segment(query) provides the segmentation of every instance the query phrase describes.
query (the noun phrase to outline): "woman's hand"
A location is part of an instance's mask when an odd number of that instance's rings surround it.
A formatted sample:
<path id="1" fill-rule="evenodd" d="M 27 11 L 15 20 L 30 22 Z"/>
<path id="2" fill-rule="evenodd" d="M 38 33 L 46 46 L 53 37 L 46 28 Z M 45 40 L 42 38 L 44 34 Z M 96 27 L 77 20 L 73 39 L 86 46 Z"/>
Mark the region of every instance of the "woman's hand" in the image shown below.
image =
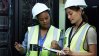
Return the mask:
<path id="1" fill-rule="evenodd" d="M 51 48 L 59 50 L 61 49 L 59 46 L 58 42 L 55 40 L 54 39 L 51 43 Z"/>
<path id="2" fill-rule="evenodd" d="M 72 52 L 71 51 L 69 47 L 65 47 L 67 48 L 63 48 L 64 55 L 71 55 Z"/>
<path id="3" fill-rule="evenodd" d="M 64 51 L 62 50 L 59 52 L 57 52 L 57 56 L 61 56 L 65 55 Z"/>
<path id="4" fill-rule="evenodd" d="M 66 47 L 67 48 L 63 48 L 63 50 L 65 54 L 65 55 L 69 55 L 70 53 L 70 48 Z"/>
<path id="5" fill-rule="evenodd" d="M 16 48 L 16 50 L 20 52 L 23 48 L 22 45 L 16 42 L 15 42 L 14 46 L 15 45 L 14 47 Z"/>

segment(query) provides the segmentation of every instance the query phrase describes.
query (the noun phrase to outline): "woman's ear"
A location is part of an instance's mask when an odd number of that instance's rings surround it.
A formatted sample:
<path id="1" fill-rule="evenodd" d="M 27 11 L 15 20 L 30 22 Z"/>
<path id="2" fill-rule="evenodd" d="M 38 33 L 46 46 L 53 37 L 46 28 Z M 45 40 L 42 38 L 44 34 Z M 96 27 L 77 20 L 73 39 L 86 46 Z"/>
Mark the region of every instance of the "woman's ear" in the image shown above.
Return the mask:
<path id="1" fill-rule="evenodd" d="M 81 13 L 84 14 L 84 8 L 80 7 Z"/>
<path id="2" fill-rule="evenodd" d="M 85 12 L 81 9 L 78 10 L 78 11 L 80 15 L 83 15 L 84 13 Z"/>

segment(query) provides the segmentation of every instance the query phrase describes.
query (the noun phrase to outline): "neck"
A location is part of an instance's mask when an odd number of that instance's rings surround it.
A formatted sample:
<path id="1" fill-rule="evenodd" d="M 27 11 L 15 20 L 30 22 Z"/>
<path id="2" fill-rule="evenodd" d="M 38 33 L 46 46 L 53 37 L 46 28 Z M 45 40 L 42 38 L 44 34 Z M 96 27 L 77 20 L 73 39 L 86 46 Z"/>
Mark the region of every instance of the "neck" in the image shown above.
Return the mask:
<path id="1" fill-rule="evenodd" d="M 50 27 L 45 27 L 47 28 L 43 27 L 40 27 L 40 29 L 46 31 L 47 29 L 48 31 Z"/>
<path id="2" fill-rule="evenodd" d="M 81 23 L 82 23 L 82 19 L 80 20 L 77 22 L 76 22 L 74 27 L 77 28 L 78 28 Z"/>
<path id="3" fill-rule="evenodd" d="M 49 28 L 40 28 L 40 33 L 42 37 L 43 39 L 46 34 Z"/>
<path id="4" fill-rule="evenodd" d="M 48 28 L 41 28 L 41 30 L 45 30 L 44 31 L 48 30 Z"/>
<path id="5" fill-rule="evenodd" d="M 46 27 L 41 27 L 43 26 L 39 25 L 41 30 L 49 30 L 50 26 Z"/>

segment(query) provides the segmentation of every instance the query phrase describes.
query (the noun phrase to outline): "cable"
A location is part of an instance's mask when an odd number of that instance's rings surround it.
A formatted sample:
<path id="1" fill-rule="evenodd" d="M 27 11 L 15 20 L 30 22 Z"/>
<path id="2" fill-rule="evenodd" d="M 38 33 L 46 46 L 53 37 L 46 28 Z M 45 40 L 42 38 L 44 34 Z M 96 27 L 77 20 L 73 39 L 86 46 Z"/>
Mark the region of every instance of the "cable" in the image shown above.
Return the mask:
<path id="1" fill-rule="evenodd" d="M 8 16 L 9 22 L 9 27 L 8 36 L 9 34 L 8 40 L 9 44 L 8 45 L 10 53 L 10 56 L 12 56 L 12 52 L 11 45 L 11 20 L 12 12 L 11 8 L 12 8 L 11 4 L 11 0 L 8 0 L 8 6 L 9 4 L 8 8 L 9 6 L 9 12 Z"/>

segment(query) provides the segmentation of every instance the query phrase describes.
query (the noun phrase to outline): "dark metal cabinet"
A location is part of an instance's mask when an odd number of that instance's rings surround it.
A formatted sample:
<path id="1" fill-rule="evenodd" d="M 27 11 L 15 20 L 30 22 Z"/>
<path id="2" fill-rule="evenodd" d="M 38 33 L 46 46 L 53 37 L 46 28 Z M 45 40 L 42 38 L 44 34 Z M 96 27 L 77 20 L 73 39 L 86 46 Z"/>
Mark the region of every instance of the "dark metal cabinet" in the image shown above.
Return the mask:
<path id="1" fill-rule="evenodd" d="M 11 51 L 10 39 L 11 41 L 10 36 L 10 27 L 9 24 L 10 26 L 9 20 L 10 22 L 9 18 L 10 20 L 8 13 L 9 15 L 9 13 L 8 9 L 9 11 L 8 6 L 9 8 L 8 0 L 0 0 L 0 56 L 12 56 L 10 55 Z"/>

